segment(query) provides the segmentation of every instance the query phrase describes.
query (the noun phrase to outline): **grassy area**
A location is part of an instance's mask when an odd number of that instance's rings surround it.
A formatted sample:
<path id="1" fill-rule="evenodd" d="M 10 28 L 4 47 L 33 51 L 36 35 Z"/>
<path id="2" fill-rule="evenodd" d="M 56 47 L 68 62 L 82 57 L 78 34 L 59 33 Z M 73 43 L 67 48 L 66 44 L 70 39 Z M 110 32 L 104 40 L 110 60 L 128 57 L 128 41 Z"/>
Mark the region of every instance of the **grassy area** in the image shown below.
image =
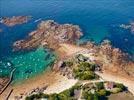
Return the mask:
<path id="1" fill-rule="evenodd" d="M 41 100 L 39 99 L 44 98 L 48 100 L 78 100 L 79 96 L 81 99 L 90 100 L 119 100 L 115 98 L 121 97 L 119 98 L 128 98 L 126 97 L 130 98 L 130 99 L 121 99 L 124 100 L 134 100 L 132 99 L 131 98 L 133 97 L 129 94 L 128 96 L 128 94 L 122 95 L 126 92 L 122 92 L 124 88 L 125 87 L 121 84 L 119 84 L 115 83 L 115 87 L 113 88 L 118 88 L 122 91 L 114 92 L 114 93 L 110 91 L 112 90 L 106 90 L 103 82 L 99 82 L 97 83 L 93 83 L 95 84 L 91 83 L 86 84 L 83 86 L 82 84 L 78 83 L 74 86 L 73 87 L 62 92 L 58 94 L 54 93 L 55 94 L 49 94 L 49 95 L 41 93 L 32 95 L 26 98 L 26 100 Z"/>
<path id="2" fill-rule="evenodd" d="M 73 71 L 75 78 L 78 78 L 80 80 L 90 80 L 98 78 L 98 76 L 94 73 L 95 69 L 95 64 L 91 64 L 87 62 L 82 62 L 79 64 L 74 68 L 73 67 Z"/>
<path id="3" fill-rule="evenodd" d="M 32 95 L 26 98 L 26 100 L 37 100 L 42 98 L 46 98 L 48 100 L 78 100 L 78 98 L 81 98 L 85 100 L 108 100 L 106 99 L 115 100 L 117 99 L 110 99 L 113 98 L 118 97 L 118 95 L 122 92 L 126 90 L 125 86 L 122 84 L 111 82 L 99 82 L 95 83 L 88 83 L 83 85 L 83 83 L 77 84 L 71 88 L 64 91 L 58 94 L 49 94 L 49 95 L 41 93 Z M 89 80 L 96 79 L 100 78 L 95 74 L 95 72 L 97 65 L 90 62 L 85 62 L 85 59 L 87 58 L 82 58 L 81 61 L 74 61 L 77 59 L 73 60 L 68 60 L 63 63 L 64 68 L 67 67 L 72 69 L 75 77 L 76 78 L 82 81 L 79 82 L 84 82 L 81 80 Z M 129 100 L 129 99 L 121 99 L 124 100 Z M 117 96 L 114 97 L 115 93 Z M 133 100 L 131 98 L 130 100 Z M 84 56 L 79 56 L 82 57 Z"/>
<path id="4" fill-rule="evenodd" d="M 76 90 L 80 90 L 81 86 L 80 84 L 77 84 L 71 88 L 64 91 L 58 94 L 54 93 L 56 94 L 49 94 L 49 95 L 41 93 L 32 95 L 28 97 L 26 97 L 26 100 L 37 100 L 43 98 L 47 99 L 48 100 L 77 100 L 75 97 L 75 92 Z"/>

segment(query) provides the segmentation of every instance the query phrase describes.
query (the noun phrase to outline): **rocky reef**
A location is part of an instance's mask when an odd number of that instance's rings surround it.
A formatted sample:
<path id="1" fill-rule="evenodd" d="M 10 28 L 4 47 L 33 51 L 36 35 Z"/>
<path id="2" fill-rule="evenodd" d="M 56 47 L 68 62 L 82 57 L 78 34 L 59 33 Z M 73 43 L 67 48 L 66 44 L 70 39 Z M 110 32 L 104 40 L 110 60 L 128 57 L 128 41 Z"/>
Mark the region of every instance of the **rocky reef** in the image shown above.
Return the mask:
<path id="1" fill-rule="evenodd" d="M 27 23 L 31 18 L 31 16 L 14 16 L 12 17 L 5 17 L 1 18 L 1 21 L 0 22 L 6 25 L 7 26 L 11 27 L 16 25 L 19 24 Z"/>
<path id="2" fill-rule="evenodd" d="M 128 24 L 123 24 L 119 25 L 119 27 L 125 29 L 129 29 L 133 35 L 134 33 L 134 22 L 132 22 Z"/>
<path id="3" fill-rule="evenodd" d="M 52 20 L 48 20 L 46 21 L 42 21 L 38 26 L 37 30 L 34 31 L 30 33 L 29 34 L 28 38 L 27 38 L 23 40 L 16 41 L 13 46 L 14 46 L 14 50 L 19 50 L 30 49 L 35 48 L 40 45 L 46 45 L 50 48 L 57 50 L 60 48 L 60 44 L 67 43 L 71 44 L 75 43 L 77 39 L 79 39 L 82 35 L 81 29 L 76 25 L 68 24 L 59 24 L 55 22 Z M 88 43 L 81 45 L 86 49 L 92 50 L 91 49 L 93 50 L 91 51 L 94 56 L 95 60 L 95 64 L 96 63 L 100 66 L 102 70 L 107 70 L 113 73 L 117 73 L 121 75 L 132 75 L 130 76 L 134 77 L 134 62 L 130 61 L 128 54 L 122 52 L 120 49 L 112 47 L 109 41 L 107 40 L 106 40 L 99 45 L 97 45 L 91 42 L 86 42 Z M 61 54 L 64 55 L 65 55 L 65 53 Z M 59 55 L 60 57 L 60 52 Z M 63 57 L 62 59 L 64 59 Z"/>
<path id="4" fill-rule="evenodd" d="M 2 29 L 0 29 L 0 32 L 2 32 Z"/>
<path id="5" fill-rule="evenodd" d="M 34 48 L 40 45 L 46 45 L 53 49 L 58 48 L 60 43 L 73 43 L 82 36 L 82 33 L 79 27 L 80 26 L 69 24 L 59 24 L 55 22 L 52 20 L 46 20 L 48 21 L 43 21 L 39 24 L 37 29 L 34 31 L 30 33 L 29 34 L 28 38 L 23 40 L 20 40 L 16 42 L 13 44 L 14 48 L 14 50 L 16 50 L 29 49 Z"/>
<path id="6" fill-rule="evenodd" d="M 99 45 L 95 45 L 95 44 L 90 42 L 86 44 L 86 48 L 87 48 L 91 49 L 89 48 L 95 49 L 93 50 L 95 55 L 93 55 L 97 58 L 95 58 L 95 62 L 101 66 L 103 70 L 109 70 L 110 72 L 117 73 L 124 75 L 132 75 L 130 76 L 134 77 L 134 62 L 133 62 L 129 59 L 130 57 L 129 55 L 121 51 L 120 49 L 112 47 L 110 43 L 110 41 L 106 40 L 105 40 Z"/>

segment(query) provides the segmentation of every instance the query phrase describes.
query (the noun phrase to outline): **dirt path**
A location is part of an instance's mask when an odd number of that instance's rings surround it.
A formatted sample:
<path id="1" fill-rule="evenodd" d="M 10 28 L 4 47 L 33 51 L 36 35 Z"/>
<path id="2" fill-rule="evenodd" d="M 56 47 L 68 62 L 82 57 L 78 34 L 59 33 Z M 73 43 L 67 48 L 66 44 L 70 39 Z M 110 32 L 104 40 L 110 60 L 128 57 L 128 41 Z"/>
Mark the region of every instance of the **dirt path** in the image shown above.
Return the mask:
<path id="1" fill-rule="evenodd" d="M 124 84 L 133 95 L 134 95 L 134 80 L 131 80 L 125 77 L 121 77 L 121 76 L 114 75 L 104 72 L 105 73 L 96 72 L 97 76 L 98 75 L 106 81 L 111 81 Z"/>

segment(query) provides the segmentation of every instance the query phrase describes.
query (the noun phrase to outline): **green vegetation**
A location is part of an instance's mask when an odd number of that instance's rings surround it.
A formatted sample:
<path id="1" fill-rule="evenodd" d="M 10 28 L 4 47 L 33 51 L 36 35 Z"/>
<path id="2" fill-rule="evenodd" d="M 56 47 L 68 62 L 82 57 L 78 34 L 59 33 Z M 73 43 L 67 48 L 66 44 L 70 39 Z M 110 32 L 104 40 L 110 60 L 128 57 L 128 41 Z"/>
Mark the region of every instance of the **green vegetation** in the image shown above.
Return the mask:
<path id="1" fill-rule="evenodd" d="M 69 67 L 73 66 L 73 62 L 71 61 L 65 61 L 65 65 Z"/>
<path id="2" fill-rule="evenodd" d="M 86 91 L 86 93 L 84 90 L 83 94 L 83 98 L 87 100 L 99 100 L 99 97 L 97 93 L 92 94 L 92 93 Z"/>
<path id="3" fill-rule="evenodd" d="M 123 91 L 119 88 L 115 88 L 111 90 L 111 93 L 115 94 Z"/>
<path id="4" fill-rule="evenodd" d="M 122 90 L 120 91 L 124 91 L 126 89 L 124 85 L 119 83 L 116 83 L 115 86 L 120 89 Z"/>
<path id="5" fill-rule="evenodd" d="M 37 100 L 43 98 L 47 99 L 48 100 L 76 100 L 78 99 L 80 95 L 83 96 L 80 98 L 87 100 L 103 100 L 107 98 L 111 93 L 118 93 L 124 91 L 126 89 L 123 84 L 116 83 L 110 82 L 96 82 L 98 83 L 78 84 L 77 84 L 71 88 L 64 91 L 58 94 L 54 93 L 55 94 L 49 94 L 49 95 L 41 93 L 32 95 L 26 98 L 26 100 Z M 90 63 L 85 61 L 88 59 L 81 55 L 77 56 L 77 61 L 73 60 L 68 60 L 63 62 L 64 66 L 71 68 L 75 77 L 76 78 L 80 80 L 88 80 L 99 78 L 94 72 L 96 68 L 96 64 Z M 82 90 L 82 94 L 79 93 L 81 93 Z M 83 81 L 79 81 L 81 82 Z"/>
<path id="6" fill-rule="evenodd" d="M 74 95 L 74 90 L 80 90 L 81 86 L 82 85 L 77 84 L 71 88 L 64 91 L 58 94 L 54 93 L 56 94 L 51 94 L 49 95 L 41 93 L 39 94 L 35 94 L 25 98 L 27 99 L 25 100 L 35 100 L 43 98 L 45 98 L 49 100 L 75 100 L 74 97 L 75 93 Z"/>
<path id="7" fill-rule="evenodd" d="M 114 93 L 114 94 L 117 93 L 121 92 L 125 90 L 125 88 L 123 84 L 116 83 L 112 83 L 114 84 L 114 87 L 110 89 L 106 90 L 108 89 L 105 89 L 104 82 L 97 82 L 99 83 L 91 84 L 91 83 L 84 85 L 82 89 L 83 89 L 83 93 L 82 96 L 83 94 L 83 99 L 90 100 L 103 100 L 107 99 L 107 95 L 108 96 Z M 106 83 L 108 83 L 107 81 Z"/>
<path id="8" fill-rule="evenodd" d="M 97 89 L 100 90 L 100 89 L 104 89 L 104 83 L 103 82 L 99 82 L 95 84 Z"/>
<path id="9" fill-rule="evenodd" d="M 31 100 L 44 98 L 48 98 L 49 96 L 49 95 L 41 93 L 37 94 L 35 94 L 25 98 L 27 99 L 25 100 Z"/>
<path id="10" fill-rule="evenodd" d="M 97 92 L 99 96 L 107 96 L 109 92 L 107 90 L 103 89 L 99 90 Z"/>
<path id="11" fill-rule="evenodd" d="M 85 84 L 83 87 L 81 84 L 77 84 L 71 88 L 64 91 L 58 94 L 54 93 L 56 94 L 51 94 L 49 95 L 41 93 L 32 95 L 28 97 L 26 97 L 26 100 L 38 100 L 38 99 L 40 100 L 42 98 L 46 98 L 48 100 L 76 100 L 79 98 L 75 98 L 76 94 L 75 95 L 75 90 L 79 91 L 79 93 L 81 89 L 82 91 L 82 99 L 89 100 L 102 100 L 107 98 L 107 96 L 108 96 L 112 93 L 118 93 L 124 91 L 125 87 L 121 84 L 117 83 L 115 83 L 115 87 L 114 85 L 113 89 L 109 90 L 106 90 L 104 86 L 104 83 L 103 82 L 99 82 L 94 84 L 93 83 Z"/>
<path id="12" fill-rule="evenodd" d="M 81 80 L 88 80 L 98 78 L 98 76 L 94 73 L 95 69 L 95 65 L 93 64 L 91 64 L 87 62 L 81 62 L 81 63 L 77 65 L 78 66 L 73 69 L 73 70 L 75 77 Z"/>

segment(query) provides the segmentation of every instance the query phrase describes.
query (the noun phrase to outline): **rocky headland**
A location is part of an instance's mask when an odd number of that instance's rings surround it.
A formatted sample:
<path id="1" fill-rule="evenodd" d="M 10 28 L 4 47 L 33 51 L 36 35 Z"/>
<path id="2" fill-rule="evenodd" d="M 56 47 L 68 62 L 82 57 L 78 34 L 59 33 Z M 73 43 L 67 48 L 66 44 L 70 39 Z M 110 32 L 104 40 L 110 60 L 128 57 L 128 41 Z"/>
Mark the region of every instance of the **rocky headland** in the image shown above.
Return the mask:
<path id="1" fill-rule="evenodd" d="M 110 41 L 106 40 L 105 40 L 99 45 L 95 45 L 95 44 L 90 42 L 85 45 L 85 47 L 90 49 L 91 48 L 93 49 L 95 56 L 95 62 L 99 64 L 103 70 L 109 70 L 111 72 L 118 74 L 129 76 L 129 75 L 134 78 L 134 61 L 133 63 L 130 59 L 130 56 L 127 54 L 121 51 L 120 49 L 112 47 L 110 43 Z"/>
<path id="2" fill-rule="evenodd" d="M 34 31 L 28 34 L 30 35 L 27 38 L 27 39 L 16 41 L 18 42 L 15 42 L 13 46 L 14 46 L 14 50 L 31 49 L 36 47 L 40 45 L 42 45 L 46 46 L 46 45 L 50 48 L 54 49 L 58 48 L 60 43 L 73 43 L 82 36 L 82 33 L 79 27 L 80 26 L 69 24 L 59 24 L 53 21 L 53 20 L 49 20 L 47 21 L 43 21 L 38 25 L 37 30 Z"/>
<path id="3" fill-rule="evenodd" d="M 54 71 L 62 71 L 66 72 L 62 74 L 64 74 L 68 72 L 67 69 L 69 70 L 71 69 L 65 68 L 64 67 L 64 60 L 66 60 L 78 54 L 82 54 L 84 56 L 88 57 L 90 62 L 96 63 L 99 67 L 102 73 L 106 73 L 111 75 L 114 76 L 118 76 L 118 79 L 122 79 L 118 81 L 129 87 L 132 91 L 134 94 L 134 91 L 132 85 L 134 81 L 134 62 L 129 59 L 130 58 L 129 55 L 121 51 L 120 49 L 112 47 L 109 41 L 108 40 L 104 40 L 101 44 L 97 45 L 91 42 L 88 42 L 84 44 L 78 46 L 75 44 L 76 42 L 83 34 L 80 29 L 79 26 L 70 24 L 59 24 L 51 20 L 47 20 L 49 21 L 42 21 L 38 26 L 37 30 L 34 31 L 28 34 L 30 35 L 25 39 L 17 41 L 13 44 L 14 48 L 15 51 L 20 50 L 27 50 L 35 48 L 41 45 L 46 46 L 49 48 L 53 49 L 58 54 L 59 58 L 54 65 L 53 68 Z M 130 84 L 128 84 L 123 80 L 128 80 Z M 72 71 L 69 71 L 69 75 L 71 75 L 70 72 Z M 113 79 L 109 77 L 111 80 Z M 100 75 L 102 74 L 97 74 Z"/>
<path id="4" fill-rule="evenodd" d="M 7 26 L 11 27 L 19 24 L 27 23 L 31 18 L 31 16 L 15 16 L 11 17 L 2 17 L 0 22 L 6 25 Z"/>
<path id="5" fill-rule="evenodd" d="M 83 34 L 80 29 L 79 26 L 70 24 L 59 24 L 53 21 L 54 20 L 49 20 L 47 21 L 42 21 L 38 26 L 37 30 L 33 31 L 34 32 L 29 33 L 29 35 L 26 39 L 17 41 L 13 44 L 14 48 L 14 50 L 23 50 L 35 48 L 40 45 L 47 46 L 50 48 L 51 48 L 57 52 L 59 52 L 58 55 L 59 53 L 60 58 L 64 59 L 67 56 L 65 52 L 61 52 L 65 50 L 59 50 L 65 45 L 60 45 L 63 44 L 69 44 L 74 45 L 74 44 Z M 97 45 L 91 42 L 87 42 L 86 44 L 80 45 L 84 48 L 82 49 L 91 50 L 88 52 L 91 52 L 94 57 L 94 61 L 98 64 L 100 65 L 103 70 L 108 70 L 112 72 L 117 73 L 124 75 L 131 75 L 131 77 L 134 77 L 134 62 L 130 61 L 129 56 L 128 54 L 122 52 L 120 49 L 112 47 L 109 41 L 108 40 L 104 40 L 100 45 Z M 77 50 L 73 49 L 73 46 L 69 48 L 73 50 L 69 52 L 78 52 Z M 63 48 L 67 48 L 69 47 L 65 47 Z M 71 56 L 73 55 L 72 53 Z"/>

